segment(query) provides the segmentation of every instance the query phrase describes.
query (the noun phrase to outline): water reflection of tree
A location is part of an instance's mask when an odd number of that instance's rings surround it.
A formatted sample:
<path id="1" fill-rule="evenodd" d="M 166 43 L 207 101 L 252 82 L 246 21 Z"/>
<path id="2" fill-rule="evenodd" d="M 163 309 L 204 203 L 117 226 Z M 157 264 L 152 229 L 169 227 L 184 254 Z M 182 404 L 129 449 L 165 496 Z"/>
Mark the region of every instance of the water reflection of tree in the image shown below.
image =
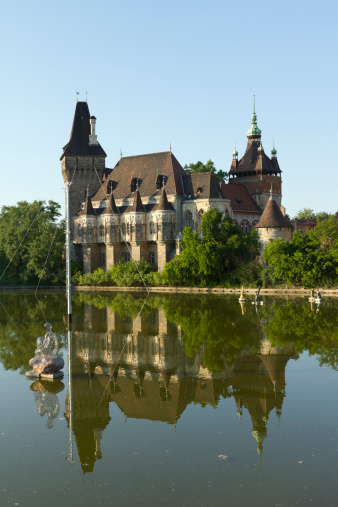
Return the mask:
<path id="1" fill-rule="evenodd" d="M 285 305 L 275 308 L 271 319 L 265 328 L 266 335 L 273 345 L 284 345 L 289 343 L 293 343 L 297 354 L 307 350 L 310 355 L 316 355 L 319 359 L 320 365 L 327 365 L 338 371 L 338 318 L 337 314 L 338 304 L 337 300 L 332 300 L 326 299 L 317 312 L 317 306 L 306 301 L 302 300 L 298 300 L 292 301 Z"/>
<path id="2" fill-rule="evenodd" d="M 0 361 L 6 370 L 19 370 L 23 372 L 27 370 L 29 359 L 33 357 L 36 346 L 36 340 L 38 336 L 43 336 L 45 333 L 44 322 L 45 324 L 44 314 L 49 321 L 53 324 L 53 330 L 57 336 L 59 341 L 59 347 L 61 348 L 65 341 L 65 329 L 62 319 L 66 312 L 66 300 L 64 294 L 56 294 L 49 293 L 45 295 L 39 293 L 39 302 L 35 297 L 30 294 L 26 295 L 5 293 L 0 296 L 0 334 Z"/>
<path id="3" fill-rule="evenodd" d="M 258 350 L 262 335 L 260 322 L 253 307 L 248 305 L 247 310 L 243 316 L 241 307 L 238 303 L 237 298 L 226 299 L 200 297 L 178 298 L 165 300 L 164 307 L 168 319 L 180 325 L 182 329 L 182 339 L 185 345 L 185 353 L 190 357 L 203 346 L 203 365 L 212 372 L 219 371 L 232 364 L 241 351 L 250 349 L 254 352 Z"/>

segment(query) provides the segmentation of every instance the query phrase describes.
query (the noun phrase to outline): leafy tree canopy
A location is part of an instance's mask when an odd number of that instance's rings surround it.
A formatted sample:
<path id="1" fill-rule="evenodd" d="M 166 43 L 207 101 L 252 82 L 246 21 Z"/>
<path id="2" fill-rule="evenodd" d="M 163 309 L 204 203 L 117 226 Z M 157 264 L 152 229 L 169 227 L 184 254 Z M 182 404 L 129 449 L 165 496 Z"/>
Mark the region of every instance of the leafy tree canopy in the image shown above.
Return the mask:
<path id="1" fill-rule="evenodd" d="M 35 201 L 31 203 L 23 200 L 14 206 L 3 206 L 0 215 L 0 276 L 4 274 L 2 283 L 20 284 L 33 283 L 38 280 L 43 270 L 47 255 L 50 249 L 49 258 L 41 280 L 49 283 L 59 283 L 64 281 L 64 246 L 65 242 L 64 223 L 59 221 L 60 213 L 60 205 L 53 201 L 49 201 L 47 205 L 45 201 Z"/>
<path id="2" fill-rule="evenodd" d="M 191 174 L 207 172 L 211 172 L 219 183 L 226 183 L 229 176 L 229 172 L 221 170 L 217 170 L 212 160 L 210 158 L 205 165 L 200 161 L 194 164 L 194 163 L 187 164 L 183 167 L 187 174 Z"/>
<path id="3" fill-rule="evenodd" d="M 298 220 L 311 219 L 315 219 L 320 220 L 329 218 L 333 216 L 333 215 L 323 211 L 323 212 L 316 213 L 313 209 L 307 208 L 303 208 L 298 212 L 294 218 Z"/>
<path id="4" fill-rule="evenodd" d="M 226 282 L 239 284 L 244 280 L 239 280 L 236 271 L 245 263 L 253 262 L 259 251 L 257 231 L 251 231 L 249 235 L 244 234 L 233 222 L 231 218 L 224 218 L 223 214 L 217 209 L 211 209 L 203 215 L 201 226 L 202 234 L 202 240 L 197 233 L 193 233 L 190 227 L 183 229 L 182 252 L 165 266 L 163 277 L 165 282 L 170 285 L 187 286 L 213 286 Z"/>
<path id="5" fill-rule="evenodd" d="M 321 286 L 325 285 L 332 286 L 338 284 L 338 221 L 333 217 L 320 221 L 313 231 L 309 231 L 304 235 L 297 231 L 293 234 L 291 242 L 287 242 L 280 240 L 270 242 L 267 246 L 264 253 L 264 258 L 273 269 L 276 277 L 284 282 L 292 284 L 301 284 L 306 287 Z"/>

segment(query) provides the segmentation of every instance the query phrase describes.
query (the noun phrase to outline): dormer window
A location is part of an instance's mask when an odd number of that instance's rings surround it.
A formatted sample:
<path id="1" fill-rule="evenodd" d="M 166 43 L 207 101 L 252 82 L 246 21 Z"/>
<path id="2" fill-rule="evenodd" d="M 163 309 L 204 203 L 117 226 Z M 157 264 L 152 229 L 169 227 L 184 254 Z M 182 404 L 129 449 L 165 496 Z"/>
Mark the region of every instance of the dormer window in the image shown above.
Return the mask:
<path id="1" fill-rule="evenodd" d="M 115 182 L 113 181 L 109 181 L 107 185 L 107 193 L 108 195 L 112 193 L 113 193 L 114 187 L 115 189 Z"/>
<path id="2" fill-rule="evenodd" d="M 139 185 L 140 185 L 140 181 L 142 181 L 138 178 L 133 178 L 135 177 L 131 178 L 131 192 L 135 192 Z"/>
<path id="3" fill-rule="evenodd" d="M 167 181 L 167 177 L 163 175 L 159 175 L 158 173 L 156 181 L 156 187 L 157 189 L 161 189 L 166 182 Z"/>
<path id="4" fill-rule="evenodd" d="M 243 201 L 239 199 L 235 198 L 235 203 L 239 205 L 239 204 L 243 204 Z"/>

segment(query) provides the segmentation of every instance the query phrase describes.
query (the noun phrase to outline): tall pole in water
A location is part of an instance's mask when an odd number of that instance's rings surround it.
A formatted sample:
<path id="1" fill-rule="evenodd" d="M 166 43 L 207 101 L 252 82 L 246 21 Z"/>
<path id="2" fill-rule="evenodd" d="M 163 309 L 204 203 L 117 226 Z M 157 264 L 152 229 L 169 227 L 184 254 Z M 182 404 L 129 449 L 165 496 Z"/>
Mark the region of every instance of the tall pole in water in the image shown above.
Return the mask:
<path id="1" fill-rule="evenodd" d="M 68 324 L 71 324 L 72 318 L 71 293 L 71 273 L 70 250 L 70 207 L 69 190 L 71 183 L 66 184 L 66 279 L 67 297 L 68 319 Z"/>

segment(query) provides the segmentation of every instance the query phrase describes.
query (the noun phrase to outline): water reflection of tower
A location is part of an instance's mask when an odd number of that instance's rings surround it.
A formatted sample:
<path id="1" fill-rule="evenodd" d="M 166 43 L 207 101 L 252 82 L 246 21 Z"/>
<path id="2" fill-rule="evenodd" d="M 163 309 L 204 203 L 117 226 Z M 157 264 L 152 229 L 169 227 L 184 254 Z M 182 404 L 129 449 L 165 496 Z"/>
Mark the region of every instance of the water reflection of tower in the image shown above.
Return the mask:
<path id="1" fill-rule="evenodd" d="M 263 340 L 261 346 L 260 354 L 247 354 L 239 357 L 234 366 L 233 388 L 238 414 L 241 415 L 244 406 L 248 411 L 252 421 L 252 434 L 257 443 L 257 450 L 261 458 L 263 451 L 263 442 L 267 435 L 267 423 L 271 412 L 275 409 L 278 418 L 281 416 L 286 384 L 285 379 L 285 368 L 290 358 L 295 358 L 294 349 L 293 345 L 288 345 L 284 347 L 273 347 L 268 340 Z"/>
<path id="2" fill-rule="evenodd" d="M 96 378 L 92 378 L 89 367 L 87 373 L 81 371 L 81 367 L 74 351 L 74 342 L 69 338 L 69 368 L 68 373 L 69 379 L 66 400 L 66 408 L 65 415 L 68 427 L 74 435 L 83 472 L 92 472 L 94 468 L 94 464 L 97 459 L 101 459 L 102 456 L 100 443 L 103 431 L 110 421 L 108 400 L 103 388 Z M 88 350 L 89 345 L 88 342 L 83 355 L 84 365 L 88 365 L 90 354 Z M 73 462 L 72 453 L 72 435 L 70 435 L 70 447 L 71 447 L 69 460 Z"/>

